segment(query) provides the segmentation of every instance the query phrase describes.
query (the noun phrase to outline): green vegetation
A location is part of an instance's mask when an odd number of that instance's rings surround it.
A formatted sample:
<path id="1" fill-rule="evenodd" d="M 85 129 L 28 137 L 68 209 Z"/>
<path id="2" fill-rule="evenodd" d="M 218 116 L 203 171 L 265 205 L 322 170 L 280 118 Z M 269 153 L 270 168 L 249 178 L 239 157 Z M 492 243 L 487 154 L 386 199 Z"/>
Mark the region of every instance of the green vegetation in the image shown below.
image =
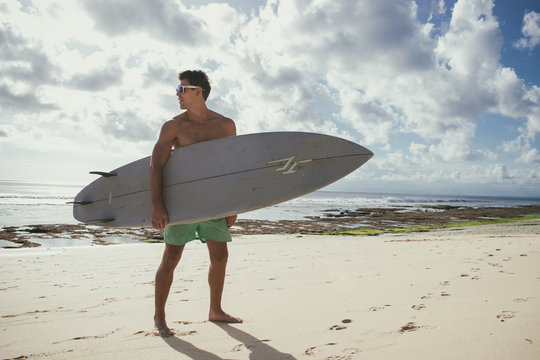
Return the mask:
<path id="1" fill-rule="evenodd" d="M 440 225 L 436 225 L 414 226 L 406 228 L 369 229 L 363 230 L 350 230 L 325 233 L 313 233 L 313 235 L 377 235 L 385 233 L 419 232 L 427 231 L 439 229 L 475 226 L 506 223 L 540 219 L 540 214 L 533 214 L 525 216 L 509 218 L 485 219 L 451 223 Z"/>

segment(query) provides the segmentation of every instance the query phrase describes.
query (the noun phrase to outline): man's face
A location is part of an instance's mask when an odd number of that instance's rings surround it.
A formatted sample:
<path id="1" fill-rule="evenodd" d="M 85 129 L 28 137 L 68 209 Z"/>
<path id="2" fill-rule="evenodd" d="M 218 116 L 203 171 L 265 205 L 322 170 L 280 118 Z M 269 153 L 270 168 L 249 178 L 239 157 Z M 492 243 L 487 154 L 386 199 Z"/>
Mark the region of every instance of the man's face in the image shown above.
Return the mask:
<path id="1" fill-rule="evenodd" d="M 197 89 L 191 88 L 184 88 L 184 89 L 183 93 L 178 93 L 177 91 L 177 96 L 179 100 L 180 108 L 183 109 L 187 109 L 187 106 L 194 100 L 196 93 Z M 183 86 L 191 86 L 188 79 L 184 79 L 180 81 L 180 85 Z"/>

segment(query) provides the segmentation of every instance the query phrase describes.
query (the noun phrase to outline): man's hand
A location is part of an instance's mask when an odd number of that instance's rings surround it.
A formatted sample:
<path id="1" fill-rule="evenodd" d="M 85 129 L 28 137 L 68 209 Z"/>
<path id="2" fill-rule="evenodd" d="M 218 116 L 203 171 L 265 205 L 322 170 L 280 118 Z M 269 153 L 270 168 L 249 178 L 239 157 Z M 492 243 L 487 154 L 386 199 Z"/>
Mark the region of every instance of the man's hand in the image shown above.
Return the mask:
<path id="1" fill-rule="evenodd" d="M 234 215 L 226 217 L 227 226 L 230 228 L 231 227 L 235 224 L 237 219 L 237 215 Z"/>
<path id="2" fill-rule="evenodd" d="M 169 219 L 167 211 L 163 206 L 154 206 L 152 212 L 152 227 L 162 230 L 168 225 L 169 221 Z"/>

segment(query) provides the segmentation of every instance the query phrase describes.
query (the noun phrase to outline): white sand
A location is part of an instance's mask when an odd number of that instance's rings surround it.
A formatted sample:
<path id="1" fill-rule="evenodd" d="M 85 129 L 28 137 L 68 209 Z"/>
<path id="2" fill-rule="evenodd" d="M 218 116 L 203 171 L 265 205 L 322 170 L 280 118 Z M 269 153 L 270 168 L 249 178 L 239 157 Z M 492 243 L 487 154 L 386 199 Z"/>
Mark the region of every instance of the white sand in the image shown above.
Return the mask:
<path id="1" fill-rule="evenodd" d="M 286 236 L 276 235 L 236 237 L 230 247 L 230 261 L 224 296 L 224 310 L 245 320 L 240 325 L 218 325 L 205 321 L 208 309 L 207 252 L 205 245 L 194 243 L 187 246 L 175 278 L 168 305 L 168 323 L 177 331 L 177 336 L 165 339 L 153 335 L 153 279 L 163 248 L 162 244 L 54 249 L 0 250 L 0 358 L 63 359 L 410 359 L 540 359 L 540 221 L 513 224 L 373 237 Z"/>

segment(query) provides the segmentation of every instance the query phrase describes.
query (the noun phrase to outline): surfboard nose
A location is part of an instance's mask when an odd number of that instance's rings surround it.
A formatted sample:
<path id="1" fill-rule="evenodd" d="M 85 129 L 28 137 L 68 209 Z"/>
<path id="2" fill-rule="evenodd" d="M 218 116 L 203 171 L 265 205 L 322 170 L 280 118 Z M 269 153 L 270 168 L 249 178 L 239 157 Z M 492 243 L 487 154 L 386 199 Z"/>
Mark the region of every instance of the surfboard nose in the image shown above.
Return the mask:
<path id="1" fill-rule="evenodd" d="M 374 156 L 374 153 L 370 150 L 366 148 L 364 148 L 366 152 L 366 154 L 365 152 L 366 156 L 370 156 L 368 157 L 370 158 Z"/>
<path id="2" fill-rule="evenodd" d="M 374 154 L 372 151 L 365 147 L 357 143 L 347 140 L 338 138 L 334 138 L 337 140 L 335 141 L 340 141 L 343 143 L 348 143 L 349 147 L 349 153 L 353 155 L 360 156 L 365 159 L 365 162 L 374 156 Z M 345 150 L 344 153 L 346 153 Z"/>

